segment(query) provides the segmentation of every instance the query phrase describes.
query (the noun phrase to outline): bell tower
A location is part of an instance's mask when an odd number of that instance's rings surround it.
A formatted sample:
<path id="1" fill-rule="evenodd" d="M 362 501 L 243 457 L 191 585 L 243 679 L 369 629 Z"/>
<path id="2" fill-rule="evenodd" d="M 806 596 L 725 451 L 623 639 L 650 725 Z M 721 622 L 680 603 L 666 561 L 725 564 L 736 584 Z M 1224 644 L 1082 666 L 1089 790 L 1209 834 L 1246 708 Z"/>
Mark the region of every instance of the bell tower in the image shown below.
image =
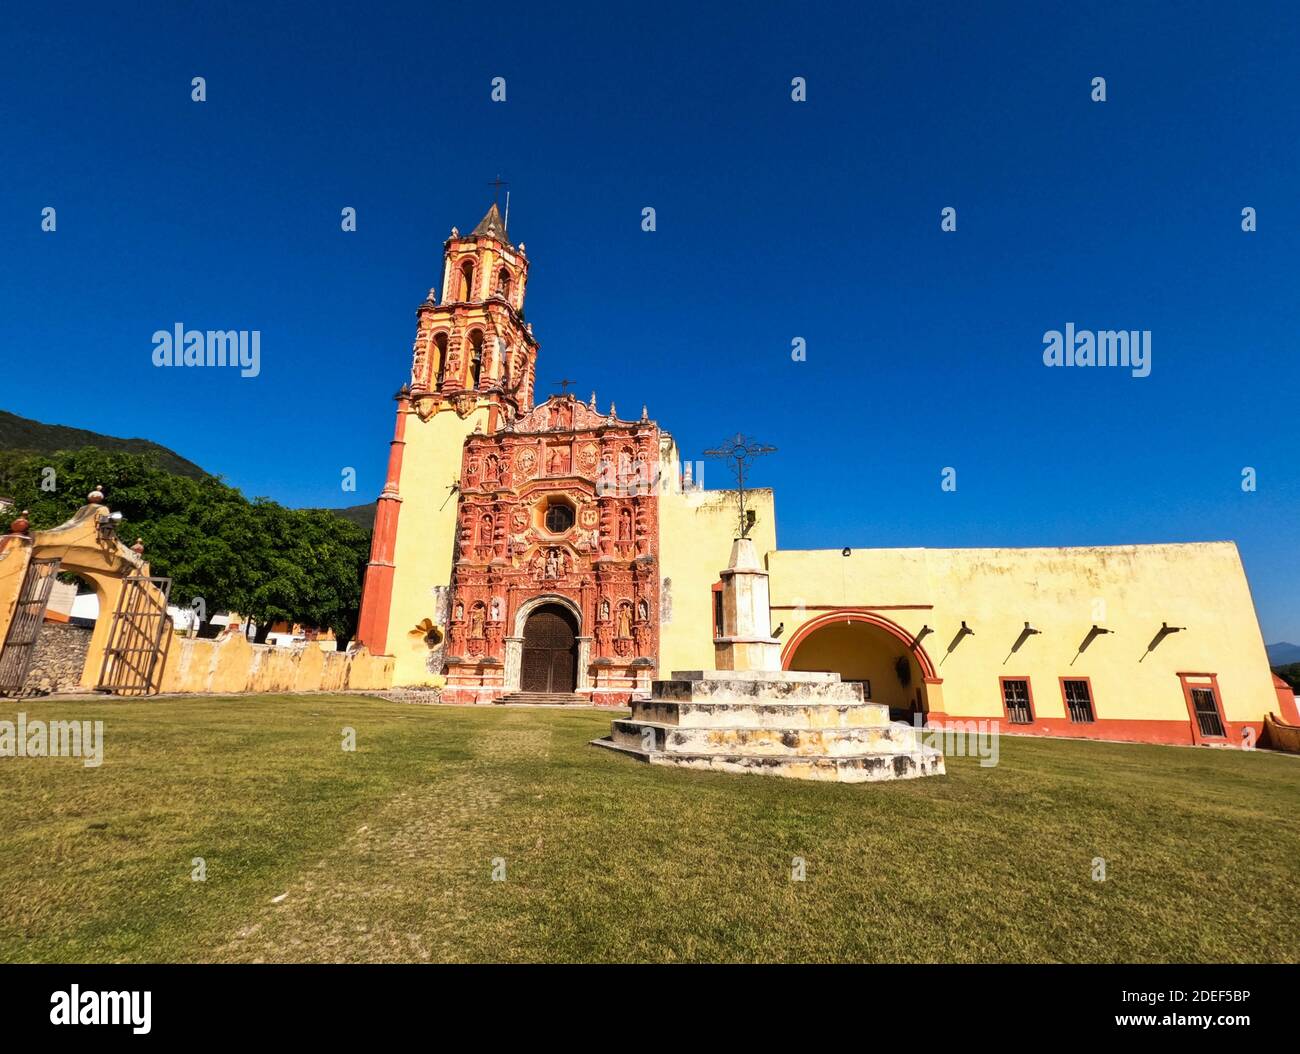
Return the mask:
<path id="1" fill-rule="evenodd" d="M 493 408 L 488 432 L 532 408 L 538 345 L 522 315 L 529 267 L 523 246 L 512 245 L 496 203 L 467 237 L 454 228 L 444 244 L 443 293 L 439 303 L 434 289 L 419 308 L 410 384 L 412 408 L 423 420 L 449 409 L 464 418 L 478 406 Z"/>
<path id="2" fill-rule="evenodd" d="M 454 227 L 443 245 L 442 298 L 434 288 L 418 308 L 409 382 L 396 393 L 397 411 L 386 480 L 378 500 L 356 638 L 375 654 L 394 655 L 394 684 L 415 684 L 432 677 L 438 652 L 431 648 L 440 626 L 445 628 L 457 526 L 458 494 L 464 444 L 470 434 L 494 434 L 533 408 L 538 345 L 523 314 L 529 267 L 524 245 L 512 243 L 496 203 L 467 236 Z"/>

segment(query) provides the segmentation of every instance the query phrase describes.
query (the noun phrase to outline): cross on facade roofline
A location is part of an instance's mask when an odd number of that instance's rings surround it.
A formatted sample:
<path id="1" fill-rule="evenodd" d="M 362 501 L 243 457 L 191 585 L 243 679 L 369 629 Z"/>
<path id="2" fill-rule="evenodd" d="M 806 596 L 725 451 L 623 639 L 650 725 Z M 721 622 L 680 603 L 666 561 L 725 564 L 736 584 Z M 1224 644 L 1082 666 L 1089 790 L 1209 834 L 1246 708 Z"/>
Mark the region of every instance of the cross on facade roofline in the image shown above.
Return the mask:
<path id="1" fill-rule="evenodd" d="M 705 456 L 733 461 L 732 469 L 736 473 L 739 502 L 740 538 L 747 537 L 752 524 L 746 517 L 745 496 L 746 471 L 756 457 L 775 452 L 777 448 L 761 443 L 738 433 L 715 448 L 704 451 Z"/>

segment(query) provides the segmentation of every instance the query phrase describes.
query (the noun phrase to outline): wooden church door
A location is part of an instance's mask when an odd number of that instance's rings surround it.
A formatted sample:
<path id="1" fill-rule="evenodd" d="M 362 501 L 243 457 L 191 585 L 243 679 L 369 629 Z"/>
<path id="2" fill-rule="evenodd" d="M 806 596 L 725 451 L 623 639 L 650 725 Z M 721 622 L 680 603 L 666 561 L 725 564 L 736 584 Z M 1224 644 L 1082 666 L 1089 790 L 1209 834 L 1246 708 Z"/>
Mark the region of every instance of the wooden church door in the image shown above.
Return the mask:
<path id="1" fill-rule="evenodd" d="M 572 692 L 576 690 L 577 656 L 576 628 L 570 613 L 558 605 L 545 605 L 533 612 L 525 623 L 521 667 L 521 690 L 528 692 Z"/>

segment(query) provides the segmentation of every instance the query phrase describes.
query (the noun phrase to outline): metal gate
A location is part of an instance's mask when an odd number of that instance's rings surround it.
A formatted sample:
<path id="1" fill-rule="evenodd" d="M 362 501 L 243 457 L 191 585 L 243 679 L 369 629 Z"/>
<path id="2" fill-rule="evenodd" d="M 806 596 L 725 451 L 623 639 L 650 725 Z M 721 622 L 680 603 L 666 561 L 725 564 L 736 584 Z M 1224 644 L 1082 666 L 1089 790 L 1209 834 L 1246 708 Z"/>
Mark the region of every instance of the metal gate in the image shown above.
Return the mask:
<path id="1" fill-rule="evenodd" d="M 41 629 L 50 594 L 61 559 L 57 558 L 32 559 L 27 568 L 11 622 L 0 655 L 0 694 L 19 694 L 23 689 L 30 664 Z"/>
<path id="2" fill-rule="evenodd" d="M 115 612 L 96 690 L 123 695 L 143 695 L 156 693 L 159 689 L 165 656 L 171 641 L 170 622 L 166 607 L 172 579 L 159 577 L 133 576 L 125 579 Z"/>

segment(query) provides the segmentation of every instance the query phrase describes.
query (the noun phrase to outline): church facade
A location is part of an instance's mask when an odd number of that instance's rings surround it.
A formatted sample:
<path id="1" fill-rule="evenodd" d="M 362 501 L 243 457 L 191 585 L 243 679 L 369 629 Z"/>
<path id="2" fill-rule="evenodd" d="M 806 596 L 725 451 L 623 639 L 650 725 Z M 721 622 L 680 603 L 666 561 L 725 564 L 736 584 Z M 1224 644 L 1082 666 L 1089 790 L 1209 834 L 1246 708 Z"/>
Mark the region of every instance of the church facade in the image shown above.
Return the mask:
<path id="1" fill-rule="evenodd" d="M 530 264 L 524 243 L 513 245 L 495 205 L 468 236 L 454 229 L 444 245 L 441 300 L 433 289 L 419 307 L 409 382 L 400 389 L 385 485 L 379 499 L 357 637 L 373 653 L 393 656 L 394 685 L 440 685 L 447 702 L 578 701 L 621 705 L 676 669 L 713 669 L 720 579 L 738 524 L 737 492 L 703 490 L 669 434 L 643 409 L 626 417 L 566 391 L 535 402 L 538 342 L 522 314 Z M 835 670 L 900 716 L 999 720 L 1005 731 L 1173 743 L 1250 744 L 1268 710 L 1297 721 L 1293 697 L 1275 688 L 1241 560 L 1233 543 L 985 550 L 894 549 L 785 551 L 777 549 L 773 493 L 756 489 L 745 496 L 757 519 L 750 533 L 770 575 L 771 613 L 788 670 Z"/>

